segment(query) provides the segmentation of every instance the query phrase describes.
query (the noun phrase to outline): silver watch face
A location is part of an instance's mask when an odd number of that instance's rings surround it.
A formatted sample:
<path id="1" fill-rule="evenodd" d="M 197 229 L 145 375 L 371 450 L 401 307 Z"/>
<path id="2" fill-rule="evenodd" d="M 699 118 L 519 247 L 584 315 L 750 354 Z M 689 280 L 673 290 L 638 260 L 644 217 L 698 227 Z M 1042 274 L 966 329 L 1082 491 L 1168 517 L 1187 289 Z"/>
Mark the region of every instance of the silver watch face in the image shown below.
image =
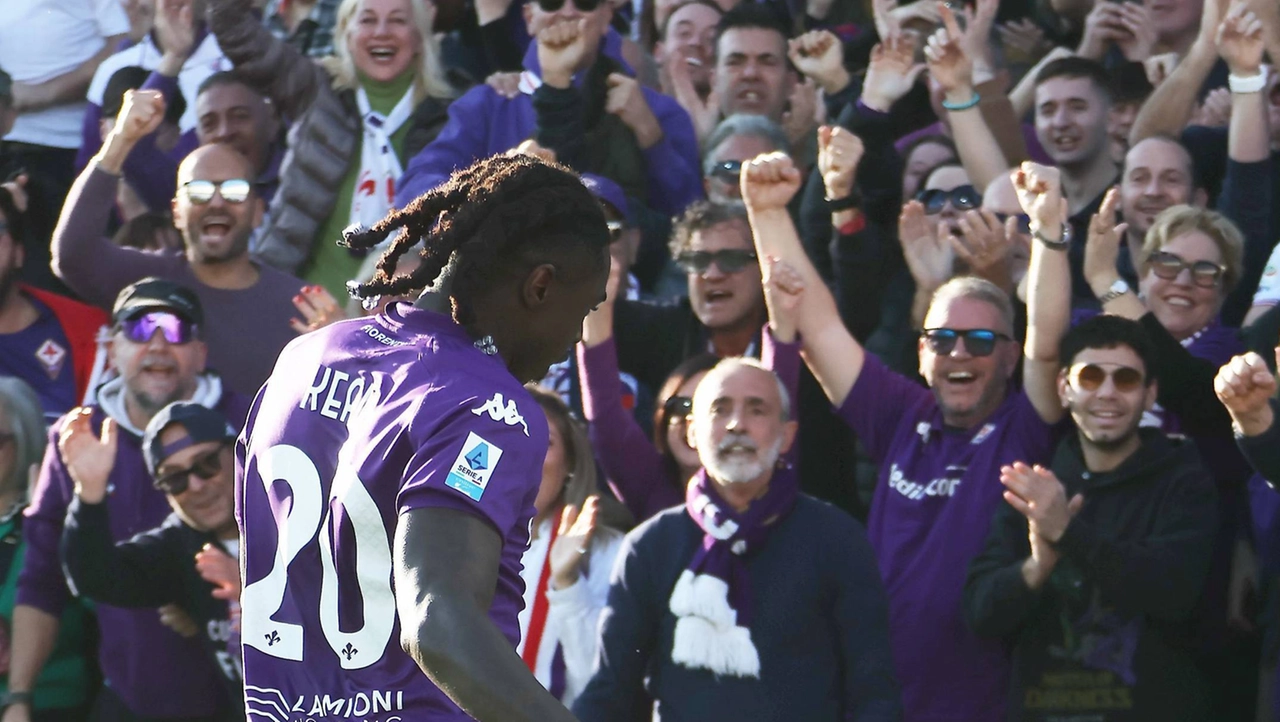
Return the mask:
<path id="1" fill-rule="evenodd" d="M 1119 295 L 1127 292 L 1129 289 L 1127 282 L 1121 279 L 1113 283 L 1109 289 L 1110 293 Z"/>

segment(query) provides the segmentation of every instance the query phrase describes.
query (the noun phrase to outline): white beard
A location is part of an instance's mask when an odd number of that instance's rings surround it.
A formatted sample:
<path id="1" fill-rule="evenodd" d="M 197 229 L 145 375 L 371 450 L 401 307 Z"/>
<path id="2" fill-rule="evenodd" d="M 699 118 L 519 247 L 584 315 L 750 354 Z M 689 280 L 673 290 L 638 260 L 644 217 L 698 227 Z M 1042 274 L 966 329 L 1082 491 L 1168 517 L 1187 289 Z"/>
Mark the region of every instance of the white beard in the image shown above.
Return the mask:
<path id="1" fill-rule="evenodd" d="M 717 452 L 709 455 L 703 462 L 710 477 L 726 485 L 748 483 L 759 478 L 776 463 L 781 451 L 782 439 L 778 438 L 770 448 L 757 452 L 755 458 L 748 458 L 744 455 L 735 455 L 730 458 L 724 458 Z"/>

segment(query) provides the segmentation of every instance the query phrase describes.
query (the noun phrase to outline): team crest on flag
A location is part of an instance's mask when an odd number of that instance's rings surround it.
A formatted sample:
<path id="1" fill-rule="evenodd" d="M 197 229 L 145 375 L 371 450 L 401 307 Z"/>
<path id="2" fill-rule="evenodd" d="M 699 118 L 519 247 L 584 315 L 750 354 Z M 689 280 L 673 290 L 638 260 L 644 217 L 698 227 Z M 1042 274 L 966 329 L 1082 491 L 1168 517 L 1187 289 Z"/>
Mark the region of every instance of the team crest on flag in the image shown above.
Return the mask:
<path id="1" fill-rule="evenodd" d="M 450 469 L 444 485 L 459 491 L 477 502 L 481 499 L 492 473 L 503 453 L 502 449 L 473 432 L 469 432 L 468 436 Z"/>

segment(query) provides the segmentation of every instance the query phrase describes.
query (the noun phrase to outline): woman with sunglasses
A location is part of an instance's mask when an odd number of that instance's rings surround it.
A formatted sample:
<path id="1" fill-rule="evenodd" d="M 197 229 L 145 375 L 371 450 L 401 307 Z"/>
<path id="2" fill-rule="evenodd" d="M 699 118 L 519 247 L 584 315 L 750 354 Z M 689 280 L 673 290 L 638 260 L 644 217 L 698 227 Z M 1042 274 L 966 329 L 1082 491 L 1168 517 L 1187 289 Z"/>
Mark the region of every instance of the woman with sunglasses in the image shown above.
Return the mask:
<path id="1" fill-rule="evenodd" d="M 613 338 L 613 307 L 621 281 L 621 268 L 616 262 L 612 268 L 607 300 L 586 317 L 577 353 L 584 414 L 588 421 L 592 446 L 613 492 L 639 523 L 683 501 L 686 483 L 701 466 L 697 451 L 691 448 L 686 431 L 687 418 L 691 411 L 693 393 L 703 376 L 720 360 L 709 352 L 692 356 L 676 367 L 665 381 L 656 400 L 652 435 L 646 433 L 623 403 L 618 376 L 617 350 Z M 782 300 L 793 297 L 798 291 L 787 292 L 767 280 L 763 289 L 771 317 L 762 334 L 762 361 L 788 383 L 794 399 L 799 371 L 799 347 L 795 337 L 795 324 Z"/>
<path id="2" fill-rule="evenodd" d="M 52 652 L 32 687 L 13 690 L 9 684 L 11 634 L 18 580 L 27 546 L 22 537 L 23 511 L 27 506 L 29 487 L 33 484 L 47 444 L 47 434 L 40 402 L 34 390 L 23 381 L 14 377 L 0 376 L 0 581 L 0 653 L 5 662 L 0 667 L 0 700 L 6 700 L 5 705 L 25 705 L 33 722 L 59 722 L 85 719 L 88 713 L 90 665 L 86 634 L 88 610 L 80 600 L 72 600 L 64 608 Z"/>
<path id="3" fill-rule="evenodd" d="M 209 24 L 226 56 L 235 63 L 235 73 L 270 99 L 282 115 L 291 118 L 290 148 L 282 164 L 282 178 L 261 234 L 257 255 L 275 267 L 327 288 L 335 297 L 346 296 L 345 283 L 356 276 L 366 255 L 337 247 L 334 242 L 351 223 L 368 227 L 388 213 L 403 167 L 414 151 L 433 139 L 446 120 L 445 110 L 454 90 L 445 77 L 438 42 L 433 33 L 434 4 L 415 0 L 343 0 L 337 11 L 334 32 L 334 55 L 316 63 L 260 25 L 249 0 L 210 0 Z"/>
<path id="4" fill-rule="evenodd" d="M 616 501 L 598 496 L 597 467 L 586 431 L 555 392 L 535 384 L 526 387 L 548 420 L 549 442 L 540 488 L 534 501 L 535 510 L 530 543 L 522 558 L 522 576 L 525 583 L 525 606 L 519 617 L 521 642 L 517 650 L 542 685 L 569 707 L 591 678 L 598 644 L 597 623 L 606 602 L 612 569 L 625 531 L 632 525 L 629 513 Z"/>

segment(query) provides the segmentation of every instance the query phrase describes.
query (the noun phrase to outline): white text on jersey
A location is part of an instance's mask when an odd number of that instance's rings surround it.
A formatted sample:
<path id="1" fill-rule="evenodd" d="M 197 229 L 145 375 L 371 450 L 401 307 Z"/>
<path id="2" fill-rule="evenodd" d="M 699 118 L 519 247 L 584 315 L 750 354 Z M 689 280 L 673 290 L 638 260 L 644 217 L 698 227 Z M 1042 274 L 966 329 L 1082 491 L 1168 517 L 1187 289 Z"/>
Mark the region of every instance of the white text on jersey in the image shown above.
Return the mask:
<path id="1" fill-rule="evenodd" d="M 305 411 L 317 412 L 322 416 L 345 424 L 352 413 L 367 401 L 377 402 L 380 389 L 380 381 L 378 376 L 374 375 L 372 384 L 366 389 L 366 378 L 363 373 L 357 374 L 354 378 L 346 372 L 322 365 L 317 369 L 315 378 L 298 406 Z"/>

